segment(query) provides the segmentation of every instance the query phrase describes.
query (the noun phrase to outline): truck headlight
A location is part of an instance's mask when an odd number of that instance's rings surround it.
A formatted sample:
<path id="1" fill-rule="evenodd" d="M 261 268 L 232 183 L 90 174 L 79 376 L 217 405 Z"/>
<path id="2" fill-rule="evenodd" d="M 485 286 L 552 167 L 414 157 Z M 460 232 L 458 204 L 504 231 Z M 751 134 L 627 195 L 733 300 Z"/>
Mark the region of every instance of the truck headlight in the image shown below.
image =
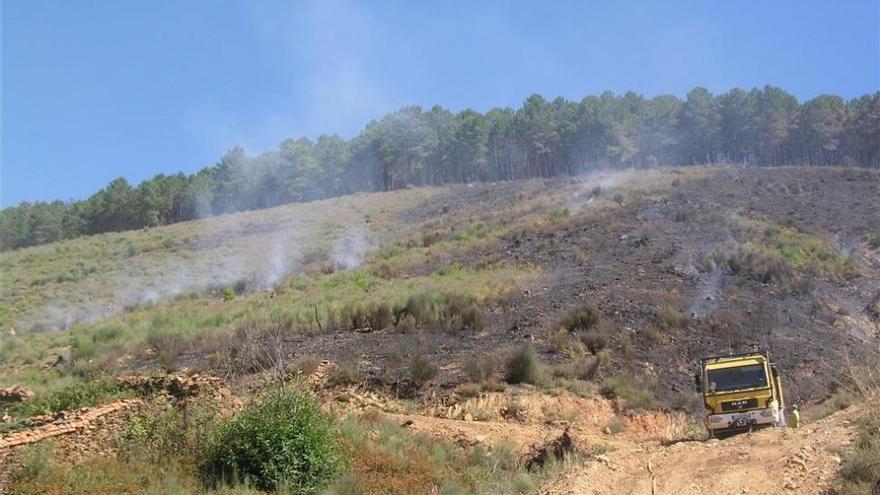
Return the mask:
<path id="1" fill-rule="evenodd" d="M 773 416 L 773 411 L 769 409 L 768 409 L 761 410 L 760 415 L 760 416 L 765 417 L 769 417 Z"/>

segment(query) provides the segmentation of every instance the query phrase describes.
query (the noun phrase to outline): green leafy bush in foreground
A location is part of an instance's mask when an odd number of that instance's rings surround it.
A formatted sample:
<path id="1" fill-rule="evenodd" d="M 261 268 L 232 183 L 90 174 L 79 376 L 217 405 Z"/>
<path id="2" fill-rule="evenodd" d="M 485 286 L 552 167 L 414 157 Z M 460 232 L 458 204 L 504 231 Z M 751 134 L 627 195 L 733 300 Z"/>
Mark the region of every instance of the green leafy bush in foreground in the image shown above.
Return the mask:
<path id="1" fill-rule="evenodd" d="M 202 471 L 213 484 L 243 481 L 265 490 L 283 489 L 298 493 L 313 493 L 334 479 L 346 464 L 339 442 L 337 426 L 332 418 L 324 414 L 311 396 L 301 392 L 275 391 L 264 397 L 262 401 L 251 406 L 219 428 L 209 447 Z"/>

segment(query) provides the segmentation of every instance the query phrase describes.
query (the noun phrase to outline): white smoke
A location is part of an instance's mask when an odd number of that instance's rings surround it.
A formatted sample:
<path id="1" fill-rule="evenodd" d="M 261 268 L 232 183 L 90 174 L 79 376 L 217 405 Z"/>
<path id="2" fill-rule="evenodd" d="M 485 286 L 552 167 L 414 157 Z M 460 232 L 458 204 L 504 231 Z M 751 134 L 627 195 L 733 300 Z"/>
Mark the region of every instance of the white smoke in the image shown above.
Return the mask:
<path id="1" fill-rule="evenodd" d="M 596 198 L 605 194 L 612 189 L 625 186 L 633 181 L 637 176 L 636 170 L 631 169 L 624 170 L 604 171 L 595 171 L 579 176 L 579 185 L 578 189 L 572 196 L 565 206 L 574 214 L 593 204 Z"/>
<path id="2" fill-rule="evenodd" d="M 46 302 L 40 314 L 21 323 L 26 327 L 41 329 L 67 328 L 78 323 L 93 323 L 130 308 L 172 300 L 185 294 L 205 294 L 212 290 L 216 296 L 227 287 L 250 292 L 271 289 L 288 276 L 303 273 L 305 254 L 326 245 L 322 256 L 337 269 L 351 269 L 360 265 L 373 245 L 367 225 L 355 222 L 338 223 L 339 210 L 332 211 L 334 199 L 323 202 L 285 206 L 272 209 L 227 215 L 163 227 L 179 245 L 132 256 L 117 270 L 98 274 L 78 282 L 72 289 Z M 120 234 L 120 240 L 129 234 Z"/>
<path id="3" fill-rule="evenodd" d="M 334 245 L 332 250 L 331 257 L 334 265 L 348 269 L 359 266 L 363 261 L 365 256 L 371 245 L 363 230 L 359 228 L 353 228 L 348 230 Z"/>

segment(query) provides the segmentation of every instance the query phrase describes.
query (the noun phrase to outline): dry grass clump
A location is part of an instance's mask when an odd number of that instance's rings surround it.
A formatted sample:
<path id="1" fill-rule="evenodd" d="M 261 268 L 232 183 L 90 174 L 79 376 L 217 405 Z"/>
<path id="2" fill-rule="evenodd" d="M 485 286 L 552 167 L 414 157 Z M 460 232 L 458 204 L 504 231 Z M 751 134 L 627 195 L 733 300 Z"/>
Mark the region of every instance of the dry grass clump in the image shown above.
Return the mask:
<path id="1" fill-rule="evenodd" d="M 435 377 L 438 371 L 437 367 L 434 364 L 428 357 L 420 353 L 414 356 L 410 361 L 409 366 L 409 377 L 417 386 L 421 386 Z"/>
<path id="2" fill-rule="evenodd" d="M 359 494 L 368 495 L 431 493 L 463 495 L 485 493 L 526 494 L 534 492 L 535 484 L 530 474 L 518 463 L 518 451 L 503 444 L 495 444 L 490 452 L 479 445 L 464 448 L 431 438 L 411 433 L 395 422 L 384 421 L 380 418 L 361 418 L 357 420 L 350 420 L 343 424 L 343 434 L 353 456 L 349 468 L 336 482 L 323 492 L 327 495 Z"/>
<path id="3" fill-rule="evenodd" d="M 404 304 L 394 309 L 394 324 L 410 321 L 415 325 L 422 326 L 436 324 L 450 330 L 466 330 L 479 332 L 485 328 L 485 317 L 482 309 L 474 298 L 455 294 L 441 293 L 418 293 L 407 298 Z"/>
<path id="4" fill-rule="evenodd" d="M 381 303 L 377 304 L 372 304 L 365 307 L 361 306 L 356 307 L 350 314 L 351 327 L 354 329 L 363 329 L 382 330 L 392 325 L 393 321 L 392 308 L 386 303 Z"/>
<path id="5" fill-rule="evenodd" d="M 687 326 L 688 319 L 683 312 L 668 306 L 664 306 L 656 310 L 654 316 L 654 321 L 656 325 L 662 329 L 670 330 L 683 328 Z"/>
<path id="6" fill-rule="evenodd" d="M 360 383 L 362 380 L 362 374 L 358 364 L 350 360 L 349 362 L 337 363 L 337 365 L 331 368 L 327 376 L 326 382 L 329 387 L 337 387 L 353 385 Z"/>
<path id="7" fill-rule="evenodd" d="M 510 384 L 517 384 L 526 383 L 536 385 L 542 383 L 544 376 L 544 367 L 534 348 L 530 343 L 526 343 L 518 350 L 511 354 L 506 362 L 505 371 L 505 381 Z"/>
<path id="8" fill-rule="evenodd" d="M 569 309 L 559 325 L 572 333 L 581 332 L 588 332 L 594 328 L 601 320 L 601 313 L 596 305 L 584 305 L 586 306 L 577 307 Z"/>
<path id="9" fill-rule="evenodd" d="M 491 380 L 499 368 L 499 363 L 497 357 L 490 355 L 475 355 L 465 360 L 462 367 L 466 377 L 470 382 L 480 384 Z"/>
<path id="10" fill-rule="evenodd" d="M 852 450 L 842 464 L 840 474 L 842 484 L 838 493 L 842 495 L 873 495 L 880 486 L 880 413 L 874 411 L 860 421 L 859 426 L 859 433 Z"/>
<path id="11" fill-rule="evenodd" d="M 603 382 L 602 392 L 608 399 L 621 399 L 625 410 L 645 410 L 656 409 L 658 405 L 656 394 L 656 380 L 646 377 L 639 377 L 632 375 L 625 374 L 608 378 Z"/>
<path id="12" fill-rule="evenodd" d="M 295 359 L 288 368 L 295 375 L 303 377 L 308 377 L 317 371 L 322 361 L 313 356 L 309 356 L 305 355 Z"/>

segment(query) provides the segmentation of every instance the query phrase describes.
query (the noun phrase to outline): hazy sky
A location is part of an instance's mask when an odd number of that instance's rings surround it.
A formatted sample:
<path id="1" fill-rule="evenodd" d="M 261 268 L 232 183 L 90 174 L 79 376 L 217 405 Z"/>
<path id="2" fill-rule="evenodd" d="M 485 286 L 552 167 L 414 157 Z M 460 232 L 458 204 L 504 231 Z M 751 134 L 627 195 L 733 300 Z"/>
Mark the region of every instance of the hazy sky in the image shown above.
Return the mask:
<path id="1" fill-rule="evenodd" d="M 78 1 L 2 0 L 2 206 L 23 201 L 84 198 L 119 175 L 135 183 L 161 172 L 190 172 L 215 163 L 226 150 L 240 143 L 250 155 L 273 148 L 285 137 L 331 133 L 352 137 L 370 120 L 406 104 L 443 105 L 454 110 L 517 106 L 531 93 L 576 99 L 605 90 L 681 95 L 697 84 L 719 93 L 735 86 L 778 85 L 803 100 L 827 92 L 850 98 L 880 89 L 880 4 L 879 0 L 827 1 L 569 1 L 489 2 L 336 1 L 130 0 Z"/>

